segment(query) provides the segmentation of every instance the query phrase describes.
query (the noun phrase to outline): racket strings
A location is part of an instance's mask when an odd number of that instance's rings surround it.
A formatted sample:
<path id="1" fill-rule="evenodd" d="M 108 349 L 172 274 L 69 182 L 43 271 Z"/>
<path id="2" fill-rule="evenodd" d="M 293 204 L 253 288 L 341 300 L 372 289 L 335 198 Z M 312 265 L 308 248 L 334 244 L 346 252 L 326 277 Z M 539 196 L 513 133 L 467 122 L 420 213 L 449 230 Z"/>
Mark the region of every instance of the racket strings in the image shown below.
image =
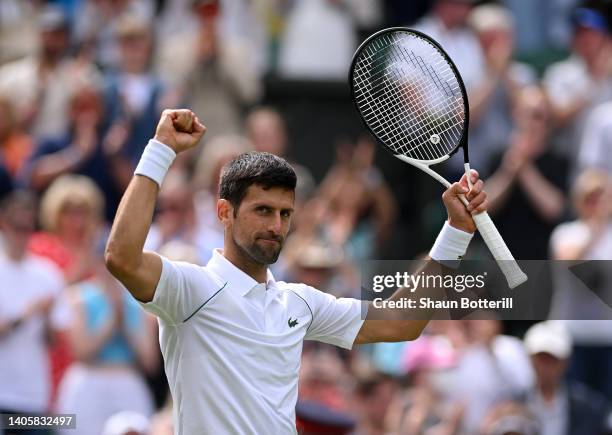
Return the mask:
<path id="1" fill-rule="evenodd" d="M 465 126 L 465 102 L 456 76 L 445 57 L 431 43 L 414 35 L 405 33 L 384 34 L 363 49 L 355 63 L 353 74 L 353 86 L 356 102 L 366 122 L 377 136 L 395 153 L 400 153 L 419 160 L 434 160 L 450 153 L 459 145 Z"/>
<path id="2" fill-rule="evenodd" d="M 443 82 L 432 67 L 424 62 L 420 56 L 418 56 L 411 52 L 403 52 L 409 60 L 411 60 L 412 64 L 420 69 L 422 73 L 430 77 L 429 85 L 419 91 L 420 98 L 422 99 L 421 95 L 426 94 L 431 95 L 431 85 L 435 86 L 439 89 L 443 89 L 446 95 L 453 91 L 448 84 Z M 416 121 L 408 122 L 404 116 L 403 120 L 404 124 L 418 124 L 418 127 L 408 125 L 408 133 L 413 136 L 415 136 L 418 130 L 426 129 L 426 128 L 431 125 L 432 116 L 413 104 L 409 104 L 411 109 L 418 114 Z M 397 134 L 391 134 L 396 139 L 395 148 L 401 148 L 402 152 L 412 151 L 423 146 L 424 135 L 416 138 L 418 140 L 413 142 L 417 142 L 415 146 L 406 148 L 405 144 L 406 138 L 398 143 L 397 138 Z M 385 79 L 389 79 L 389 74 L 384 70 L 382 70 L 384 77 L 376 79 L 379 82 L 371 82 L 376 86 L 380 87 L 381 81 Z M 436 150 L 439 155 L 443 155 L 447 153 L 450 148 L 443 149 L 439 146 L 435 146 Z M 394 98 L 397 100 L 402 100 L 401 96 L 399 96 L 397 92 L 393 92 L 393 97 L 390 97 L 388 92 L 385 92 L 387 98 Z M 394 59 L 392 66 L 396 67 L 399 64 L 396 53 L 391 53 Z M 452 111 L 457 112 L 461 112 L 461 107 L 458 106 Z M 384 108 L 389 106 L 383 103 L 376 106 Z M 384 128 L 389 128 L 389 122 L 385 122 Z M 392 133 L 397 133 L 400 129 L 394 128 Z M 407 76 L 406 72 L 402 67 L 402 75 Z M 381 48 L 380 44 L 377 44 L 376 49 L 380 50 Z M 462 122 L 462 116 L 455 121 Z M 440 114 L 439 110 L 435 113 L 436 117 Z M 368 58 L 371 58 L 372 51 L 371 49 Z M 432 158 L 431 153 L 425 158 Z M 385 86 L 382 86 L 386 89 L 394 89 Z M 418 157 L 423 158 L 422 152 Z M 439 130 L 439 134 L 445 131 L 443 130 Z M 366 62 L 368 67 L 371 62 Z M 430 115 L 428 120 L 426 115 Z M 386 136 L 390 136 L 389 131 Z M 388 44 L 389 40 L 387 39 L 386 43 Z M 395 72 L 397 72 L 397 68 L 395 68 Z M 406 102 L 410 103 L 407 99 Z M 361 69 L 363 72 L 363 66 Z"/>

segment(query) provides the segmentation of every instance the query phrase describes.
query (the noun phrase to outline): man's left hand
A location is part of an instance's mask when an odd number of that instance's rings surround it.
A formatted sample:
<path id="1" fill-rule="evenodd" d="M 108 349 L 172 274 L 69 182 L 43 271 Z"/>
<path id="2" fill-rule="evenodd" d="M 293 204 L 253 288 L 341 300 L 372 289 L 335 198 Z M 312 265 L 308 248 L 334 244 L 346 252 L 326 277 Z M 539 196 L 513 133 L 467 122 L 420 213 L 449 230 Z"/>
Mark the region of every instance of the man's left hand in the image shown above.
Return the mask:
<path id="1" fill-rule="evenodd" d="M 487 195 L 483 188 L 483 181 L 479 179 L 479 175 L 477 171 L 471 170 L 472 189 L 468 187 L 466 174 L 463 175 L 460 181 L 454 183 L 443 193 L 442 198 L 448 213 L 448 220 L 450 225 L 456 228 L 466 232 L 472 233 L 476 231 L 476 227 L 471 215 L 480 213 L 486 211 L 488 207 Z M 464 194 L 469 203 L 467 209 L 459 197 Z"/>

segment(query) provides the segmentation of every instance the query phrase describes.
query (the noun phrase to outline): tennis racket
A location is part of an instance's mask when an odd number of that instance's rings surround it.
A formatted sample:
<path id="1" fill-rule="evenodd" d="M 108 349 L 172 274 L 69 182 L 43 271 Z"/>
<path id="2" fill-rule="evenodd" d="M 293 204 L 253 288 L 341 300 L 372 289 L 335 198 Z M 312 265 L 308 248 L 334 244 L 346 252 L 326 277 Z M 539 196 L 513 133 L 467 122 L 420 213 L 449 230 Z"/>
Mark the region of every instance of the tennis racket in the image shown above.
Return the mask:
<path id="1" fill-rule="evenodd" d="M 353 57 L 349 75 L 349 81 L 354 102 L 367 128 L 376 139 L 397 158 L 418 168 L 431 176 L 448 188 L 450 183 L 429 167 L 448 159 L 462 147 L 468 183 L 471 187 L 468 145 L 469 106 L 464 84 L 454 63 L 438 43 L 423 33 L 408 28 L 389 28 L 375 33 L 362 43 Z M 511 289 L 528 280 L 519 267 L 488 214 L 485 212 L 473 215 L 474 222 L 506 278 Z M 467 206 L 468 200 L 461 195 L 462 202 Z"/>

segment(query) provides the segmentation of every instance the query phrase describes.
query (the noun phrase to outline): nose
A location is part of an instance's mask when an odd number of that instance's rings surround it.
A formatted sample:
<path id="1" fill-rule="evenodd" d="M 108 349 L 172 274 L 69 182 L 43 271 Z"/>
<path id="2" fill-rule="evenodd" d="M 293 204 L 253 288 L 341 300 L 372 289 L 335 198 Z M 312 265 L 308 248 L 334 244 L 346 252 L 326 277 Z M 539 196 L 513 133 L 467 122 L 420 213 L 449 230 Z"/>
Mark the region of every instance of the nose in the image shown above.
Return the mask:
<path id="1" fill-rule="evenodd" d="M 278 211 L 271 216 L 270 221 L 268 226 L 268 230 L 272 233 L 277 236 L 281 234 L 282 230 L 283 221 L 281 216 L 280 211 Z"/>

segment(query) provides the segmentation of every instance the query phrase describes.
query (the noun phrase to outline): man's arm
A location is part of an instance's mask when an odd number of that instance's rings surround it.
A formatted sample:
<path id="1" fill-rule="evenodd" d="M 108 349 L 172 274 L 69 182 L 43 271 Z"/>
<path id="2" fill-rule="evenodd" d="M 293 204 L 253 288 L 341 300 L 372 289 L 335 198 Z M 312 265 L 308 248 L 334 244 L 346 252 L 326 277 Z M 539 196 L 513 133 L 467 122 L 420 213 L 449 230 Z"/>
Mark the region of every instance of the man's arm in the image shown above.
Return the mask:
<path id="1" fill-rule="evenodd" d="M 134 297 L 142 302 L 148 302 L 152 300 L 161 275 L 162 263 L 158 255 L 151 252 L 143 252 L 143 246 L 151 224 L 159 186 L 153 179 L 142 175 L 135 175 L 130 182 L 118 208 L 105 251 L 105 261 L 108 269 L 130 292 Z M 205 132 L 205 128 L 190 110 L 164 110 L 156 130 L 155 140 L 171 148 L 176 154 L 193 147 L 197 144 Z"/>
<path id="2" fill-rule="evenodd" d="M 402 310 L 389 308 L 376 308 L 370 303 L 367 316 L 355 340 L 355 344 L 359 344 L 379 342 L 393 342 L 413 340 L 418 337 L 435 313 L 435 309 L 418 309 L 417 314 L 414 319 L 409 319 L 409 313 Z M 442 197 L 448 213 L 448 221 L 451 226 L 466 233 L 473 233 L 476 229 L 470 213 L 479 213 L 486 210 L 488 205 L 482 182 L 475 171 L 472 171 L 473 187 L 468 190 L 466 176 L 446 190 Z M 388 300 L 399 300 L 405 298 L 414 298 L 416 294 L 422 294 L 426 292 L 431 299 L 440 300 L 444 298 L 444 289 L 419 286 L 415 289 L 399 288 Z M 415 273 L 427 275 L 443 275 L 451 271 L 439 262 L 428 259 L 424 265 Z M 467 210 L 459 198 L 459 194 L 465 194 L 470 204 Z"/>

